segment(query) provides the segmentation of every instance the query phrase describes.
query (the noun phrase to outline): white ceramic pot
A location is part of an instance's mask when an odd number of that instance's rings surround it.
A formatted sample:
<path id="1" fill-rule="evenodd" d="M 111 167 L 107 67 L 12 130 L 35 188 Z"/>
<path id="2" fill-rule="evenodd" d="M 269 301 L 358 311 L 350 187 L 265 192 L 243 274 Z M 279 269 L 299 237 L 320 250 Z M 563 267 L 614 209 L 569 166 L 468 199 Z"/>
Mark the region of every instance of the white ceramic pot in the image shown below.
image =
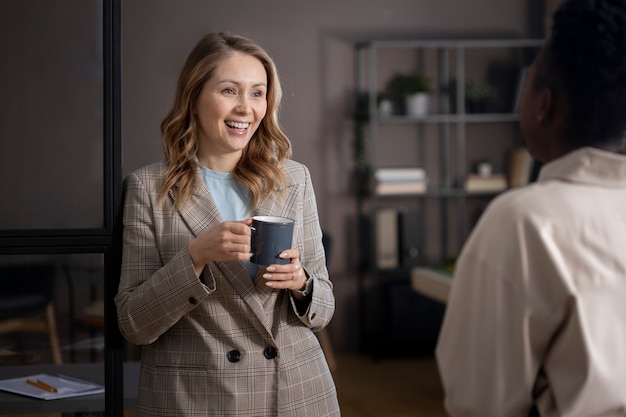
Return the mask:
<path id="1" fill-rule="evenodd" d="M 380 117 L 388 117 L 392 115 L 393 109 L 393 105 L 390 99 L 384 99 L 380 101 L 378 109 Z"/>
<path id="2" fill-rule="evenodd" d="M 405 98 L 407 116 L 414 117 L 422 117 L 426 116 L 428 112 L 429 96 L 427 93 L 415 93 L 417 94 L 410 95 Z"/>

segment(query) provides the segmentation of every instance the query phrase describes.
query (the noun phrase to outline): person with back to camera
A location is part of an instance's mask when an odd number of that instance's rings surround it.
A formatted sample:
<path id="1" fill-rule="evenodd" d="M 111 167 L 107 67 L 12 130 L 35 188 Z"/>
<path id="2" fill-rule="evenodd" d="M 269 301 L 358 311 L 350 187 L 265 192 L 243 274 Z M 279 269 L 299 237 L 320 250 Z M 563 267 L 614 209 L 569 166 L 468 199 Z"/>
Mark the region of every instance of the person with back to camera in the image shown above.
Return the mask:
<path id="1" fill-rule="evenodd" d="M 115 299 L 121 332 L 129 341 L 142 346 L 140 385 L 137 408 L 138 416 L 274 416 L 340 416 L 334 381 L 314 332 L 326 326 L 334 313 L 334 296 L 326 267 L 315 197 L 308 168 L 290 159 L 291 144 L 279 127 L 277 115 L 282 93 L 275 64 L 265 51 L 246 37 L 212 32 L 199 41 L 186 60 L 178 82 L 174 103 L 161 125 L 166 160 L 141 168 L 126 178 L 123 223 L 123 256 L 119 290 Z M 292 248 L 279 255 L 290 263 L 260 267 L 250 262 L 250 215 L 280 216 L 295 219 Z"/>
<path id="2" fill-rule="evenodd" d="M 626 417 L 626 187 L 626 157 L 623 150 L 626 127 L 626 3 L 622 0 L 565 0 L 554 14 L 550 37 L 530 67 L 520 101 L 519 112 L 521 127 L 529 152 L 543 164 L 537 183 L 502 194 L 491 203 L 466 243 L 457 262 L 453 284 L 436 351 L 448 413 L 454 417 L 525 417 L 529 415 L 552 417 Z"/>

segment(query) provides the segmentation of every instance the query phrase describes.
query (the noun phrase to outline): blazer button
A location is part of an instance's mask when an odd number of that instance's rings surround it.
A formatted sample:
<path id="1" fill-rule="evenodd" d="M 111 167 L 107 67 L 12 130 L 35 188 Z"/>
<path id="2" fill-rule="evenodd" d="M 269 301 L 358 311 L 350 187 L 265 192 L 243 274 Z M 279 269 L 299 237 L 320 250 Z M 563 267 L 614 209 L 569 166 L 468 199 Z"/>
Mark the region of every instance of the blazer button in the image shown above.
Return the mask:
<path id="1" fill-rule="evenodd" d="M 265 358 L 269 360 L 273 359 L 277 356 L 277 352 L 276 348 L 272 346 L 269 346 L 265 348 L 263 352 Z"/>
<path id="2" fill-rule="evenodd" d="M 190 304 L 195 305 L 197 302 L 196 298 L 192 296 L 191 298 L 190 296 L 188 300 Z"/>
<path id="3" fill-rule="evenodd" d="M 232 350 L 227 353 L 227 358 L 229 362 L 234 363 L 238 362 L 239 361 L 241 357 L 241 353 L 237 350 Z"/>

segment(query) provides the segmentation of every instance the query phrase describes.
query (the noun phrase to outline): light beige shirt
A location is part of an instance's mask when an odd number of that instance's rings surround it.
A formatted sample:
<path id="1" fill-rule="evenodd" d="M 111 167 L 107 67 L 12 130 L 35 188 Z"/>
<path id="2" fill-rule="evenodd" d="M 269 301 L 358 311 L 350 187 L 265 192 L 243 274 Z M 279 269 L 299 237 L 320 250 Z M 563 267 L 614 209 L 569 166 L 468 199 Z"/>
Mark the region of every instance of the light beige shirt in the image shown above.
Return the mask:
<path id="1" fill-rule="evenodd" d="M 543 417 L 570 416 L 626 416 L 626 156 L 584 147 L 550 163 L 542 169 L 537 183 L 505 193 L 493 201 L 470 236 L 457 262 L 454 281 L 436 353 L 445 392 L 445 407 L 453 417 L 526 417 L 534 401 Z"/>

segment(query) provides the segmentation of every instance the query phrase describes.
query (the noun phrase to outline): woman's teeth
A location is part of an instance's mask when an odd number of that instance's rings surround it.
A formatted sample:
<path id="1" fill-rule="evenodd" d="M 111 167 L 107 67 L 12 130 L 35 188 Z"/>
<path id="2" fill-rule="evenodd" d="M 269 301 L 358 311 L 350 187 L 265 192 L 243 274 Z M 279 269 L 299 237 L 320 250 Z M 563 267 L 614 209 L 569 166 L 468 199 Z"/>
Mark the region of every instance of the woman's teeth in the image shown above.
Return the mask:
<path id="1" fill-rule="evenodd" d="M 226 125 L 232 128 L 241 129 L 247 129 L 250 124 L 251 123 L 237 122 L 228 121 L 227 120 Z"/>

